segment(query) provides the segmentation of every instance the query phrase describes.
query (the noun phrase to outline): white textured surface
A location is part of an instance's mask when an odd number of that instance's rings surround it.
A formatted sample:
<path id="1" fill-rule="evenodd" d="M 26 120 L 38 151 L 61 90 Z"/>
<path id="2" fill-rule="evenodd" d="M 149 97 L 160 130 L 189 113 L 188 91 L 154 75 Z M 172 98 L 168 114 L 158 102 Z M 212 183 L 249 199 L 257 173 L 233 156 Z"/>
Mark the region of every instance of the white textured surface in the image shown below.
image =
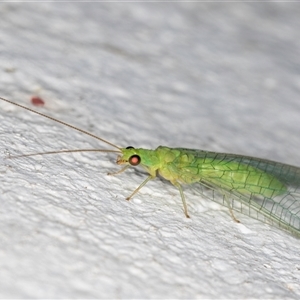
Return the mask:
<path id="1" fill-rule="evenodd" d="M 1 3 L 0 8 L 0 82 L 1 96 L 29 106 L 31 95 L 38 95 L 47 100 L 42 112 L 94 133 L 118 145 L 154 148 L 159 145 L 177 146 L 247 154 L 299 165 L 300 93 L 300 5 L 295 3 L 210 4 L 206 3 L 29 3 L 17 4 Z M 150 182 L 130 203 L 124 200 L 144 178 L 145 173 L 132 170 L 115 177 L 109 177 L 105 173 L 117 170 L 114 155 L 95 153 L 69 154 L 6 160 L 7 155 L 67 148 L 103 147 L 100 142 L 5 103 L 0 103 L 1 140 L 0 241 L 0 298 L 278 298 L 300 298 L 300 241 L 280 230 L 238 214 L 242 224 L 233 223 L 227 210 L 215 204 L 198 199 L 186 190 L 191 219 L 185 220 L 178 192 L 171 185 L 160 180 Z"/>

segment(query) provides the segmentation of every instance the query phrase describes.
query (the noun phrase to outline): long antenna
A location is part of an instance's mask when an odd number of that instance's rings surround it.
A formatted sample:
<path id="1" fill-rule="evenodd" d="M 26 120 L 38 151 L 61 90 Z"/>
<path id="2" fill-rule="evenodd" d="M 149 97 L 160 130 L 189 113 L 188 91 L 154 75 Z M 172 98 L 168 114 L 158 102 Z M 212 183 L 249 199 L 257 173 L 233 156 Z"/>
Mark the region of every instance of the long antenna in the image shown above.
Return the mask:
<path id="1" fill-rule="evenodd" d="M 44 117 L 61 124 L 71 128 L 85 134 L 90 136 L 103 142 L 111 146 L 120 150 L 121 152 L 121 148 L 95 135 L 87 131 L 83 130 L 64 122 L 59 120 L 55 118 L 44 114 L 34 110 L 22 105 L 6 99 L 1 97 L 0 98 L 0 99 L 6 102 L 11 104 L 22 108 L 31 112 L 39 115 Z"/>
<path id="2" fill-rule="evenodd" d="M 115 150 L 97 149 L 75 149 L 71 150 L 61 150 L 55 151 L 41 152 L 28 154 L 14 155 L 11 156 L 11 155 L 6 158 L 11 159 L 24 157 L 28 157 L 40 155 L 56 154 L 61 153 L 66 153 L 85 152 L 96 152 L 115 153 L 120 153 L 120 151 L 119 150 Z"/>

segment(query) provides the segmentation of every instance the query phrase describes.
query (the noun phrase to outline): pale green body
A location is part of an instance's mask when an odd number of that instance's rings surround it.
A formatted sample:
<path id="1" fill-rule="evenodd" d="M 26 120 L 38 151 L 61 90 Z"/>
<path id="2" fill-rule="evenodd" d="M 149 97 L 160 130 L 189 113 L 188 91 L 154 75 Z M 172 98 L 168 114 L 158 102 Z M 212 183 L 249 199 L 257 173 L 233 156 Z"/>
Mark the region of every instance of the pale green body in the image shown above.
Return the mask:
<path id="1" fill-rule="evenodd" d="M 171 148 L 160 146 L 156 150 L 136 149 L 123 149 L 123 159 L 128 158 L 134 154 L 138 154 L 141 158 L 141 164 L 150 174 L 155 176 L 157 171 L 158 174 L 172 183 L 176 182 L 186 184 L 190 184 L 202 181 L 209 184 L 216 185 L 227 190 L 235 190 L 245 194 L 258 194 L 267 197 L 271 197 L 279 195 L 286 192 L 286 186 L 273 176 L 258 168 L 257 159 L 254 164 L 251 160 L 246 161 L 246 157 L 242 156 L 233 155 L 180 148 Z"/>
<path id="2" fill-rule="evenodd" d="M 129 148 L 131 149 L 121 148 L 122 154 L 117 161 L 118 164 L 128 164 L 130 159 L 133 155 L 137 155 L 141 158 L 140 165 L 146 169 L 150 176 L 134 193 L 138 190 L 149 180 L 159 175 L 174 184 L 182 194 L 181 184 L 194 184 L 199 183 L 203 186 L 198 189 L 202 195 L 210 199 L 229 206 L 229 207 L 252 216 L 258 219 L 269 220 L 274 223 L 289 230 L 295 234 L 300 235 L 300 198 L 299 194 L 300 176 L 300 168 L 262 159 L 231 154 L 227 154 L 180 148 L 171 148 L 160 146 L 154 150 Z M 239 206 L 232 200 L 239 200 Z M 215 195 L 214 191 L 218 191 L 219 195 Z M 227 197 L 225 202 L 222 196 Z M 211 188 L 210 192 L 205 188 Z M 185 201 L 182 193 L 184 205 Z"/>

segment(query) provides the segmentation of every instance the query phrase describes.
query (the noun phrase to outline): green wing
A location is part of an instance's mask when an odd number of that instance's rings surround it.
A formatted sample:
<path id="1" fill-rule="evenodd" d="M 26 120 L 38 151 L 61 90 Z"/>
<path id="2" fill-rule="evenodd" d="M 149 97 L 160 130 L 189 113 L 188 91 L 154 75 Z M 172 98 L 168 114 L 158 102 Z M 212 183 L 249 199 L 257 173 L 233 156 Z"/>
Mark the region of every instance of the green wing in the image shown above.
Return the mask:
<path id="1" fill-rule="evenodd" d="M 285 229 L 300 237 L 300 168 L 268 160 L 239 155 L 210 152 L 189 149 L 175 148 L 182 153 L 173 163 L 178 173 L 182 174 L 181 177 L 183 183 L 191 184 L 205 197 L 221 204 L 227 206 L 226 197 L 230 204 L 232 209 L 260 220 L 269 222 Z"/>

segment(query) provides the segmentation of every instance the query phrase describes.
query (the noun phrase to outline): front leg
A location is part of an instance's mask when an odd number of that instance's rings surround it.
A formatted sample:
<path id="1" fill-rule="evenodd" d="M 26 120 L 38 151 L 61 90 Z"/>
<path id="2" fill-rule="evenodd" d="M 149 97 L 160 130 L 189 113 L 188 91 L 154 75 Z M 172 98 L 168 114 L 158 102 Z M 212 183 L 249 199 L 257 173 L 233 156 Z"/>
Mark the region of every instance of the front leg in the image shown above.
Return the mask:
<path id="1" fill-rule="evenodd" d="M 130 200 L 145 184 L 149 181 L 155 178 L 157 176 L 155 175 L 156 176 L 150 175 L 136 188 L 130 196 L 126 198 L 126 200 Z"/>
<path id="2" fill-rule="evenodd" d="M 113 176 L 117 175 L 123 172 L 129 168 L 130 166 L 131 165 L 127 165 L 118 171 L 110 173 L 106 173 L 108 174 L 106 175 Z"/>

